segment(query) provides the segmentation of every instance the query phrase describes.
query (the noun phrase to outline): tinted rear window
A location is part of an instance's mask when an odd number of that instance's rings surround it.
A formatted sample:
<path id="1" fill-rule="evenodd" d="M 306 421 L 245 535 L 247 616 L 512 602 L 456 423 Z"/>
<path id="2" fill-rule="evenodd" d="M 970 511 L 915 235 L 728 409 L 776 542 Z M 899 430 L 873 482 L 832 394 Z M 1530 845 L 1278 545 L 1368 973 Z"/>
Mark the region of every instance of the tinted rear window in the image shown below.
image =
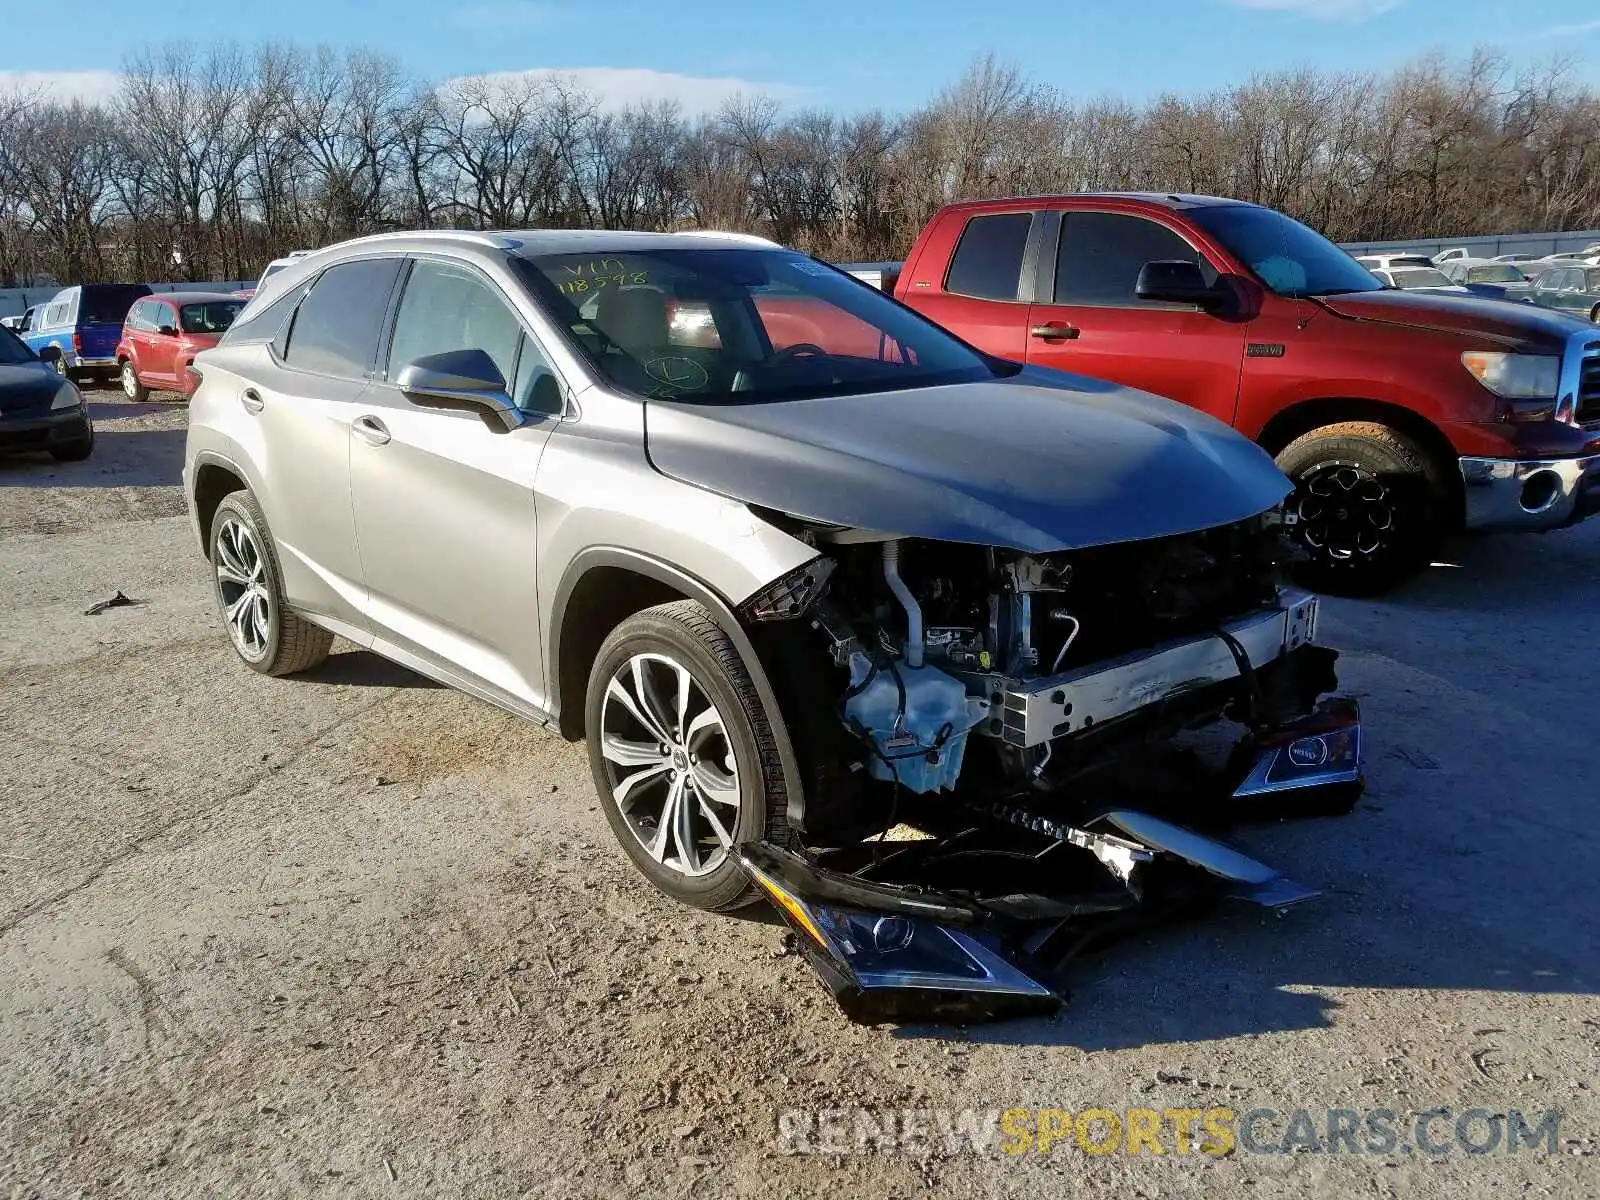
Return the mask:
<path id="1" fill-rule="evenodd" d="M 105 285 L 84 288 L 79 308 L 79 324 L 118 324 L 123 323 L 132 305 L 142 298 L 151 294 L 149 288 L 141 285 Z"/>
<path id="2" fill-rule="evenodd" d="M 294 316 L 285 351 L 286 362 L 298 369 L 345 378 L 360 378 L 372 364 L 389 296 L 402 261 L 396 258 L 351 261 L 330 267 L 319 276 Z"/>
<path id="3" fill-rule="evenodd" d="M 975 217 L 968 222 L 957 245 L 946 279 L 946 291 L 986 299 L 1013 300 L 1017 298 L 1024 251 L 1032 219 L 1028 212 Z"/>

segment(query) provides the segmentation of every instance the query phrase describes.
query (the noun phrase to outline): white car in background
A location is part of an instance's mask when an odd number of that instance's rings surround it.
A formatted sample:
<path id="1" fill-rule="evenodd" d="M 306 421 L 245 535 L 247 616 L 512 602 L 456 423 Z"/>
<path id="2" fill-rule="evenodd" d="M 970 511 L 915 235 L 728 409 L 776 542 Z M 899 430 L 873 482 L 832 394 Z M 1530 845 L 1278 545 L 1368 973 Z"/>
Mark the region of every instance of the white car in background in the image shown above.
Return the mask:
<path id="1" fill-rule="evenodd" d="M 1394 268 L 1429 268 L 1434 264 L 1427 256 L 1410 252 L 1381 252 L 1356 257 L 1356 261 L 1371 271 L 1388 270 Z"/>
<path id="2" fill-rule="evenodd" d="M 1443 250 L 1431 258 L 1431 264 L 1437 266 L 1450 261 L 1471 257 L 1471 253 L 1466 247 L 1456 247 Z"/>

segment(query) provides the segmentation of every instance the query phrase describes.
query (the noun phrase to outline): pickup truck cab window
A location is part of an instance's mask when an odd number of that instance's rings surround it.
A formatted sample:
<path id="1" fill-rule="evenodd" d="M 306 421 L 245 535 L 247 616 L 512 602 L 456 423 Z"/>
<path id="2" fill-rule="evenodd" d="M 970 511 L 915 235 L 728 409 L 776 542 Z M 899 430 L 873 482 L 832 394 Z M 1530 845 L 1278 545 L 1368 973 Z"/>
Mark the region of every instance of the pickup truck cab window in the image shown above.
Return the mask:
<path id="1" fill-rule="evenodd" d="M 1179 259 L 1198 263 L 1207 283 L 1214 283 L 1218 275 L 1214 267 L 1177 232 L 1146 217 L 1110 212 L 1070 211 L 1063 214 L 1057 257 L 1054 294 L 1057 303 L 1068 304 L 1130 306 L 1145 304 L 1134 293 L 1140 269 L 1148 262 Z"/>
<path id="2" fill-rule="evenodd" d="M 982 299 L 1013 301 L 1017 299 L 1025 249 L 1032 221 L 1031 213 L 1005 213 L 975 216 L 968 221 L 962 232 L 945 279 L 945 291 Z"/>

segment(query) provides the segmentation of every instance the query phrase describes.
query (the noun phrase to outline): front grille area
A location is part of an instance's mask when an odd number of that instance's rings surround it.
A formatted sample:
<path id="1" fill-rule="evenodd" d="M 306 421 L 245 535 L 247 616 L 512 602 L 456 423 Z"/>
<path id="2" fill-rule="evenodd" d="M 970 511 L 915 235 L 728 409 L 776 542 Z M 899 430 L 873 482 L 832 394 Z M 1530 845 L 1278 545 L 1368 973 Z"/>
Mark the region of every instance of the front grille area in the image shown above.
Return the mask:
<path id="1" fill-rule="evenodd" d="M 1577 424 L 1586 425 L 1600 423 L 1600 344 L 1592 343 L 1586 348 L 1586 354 L 1581 365 L 1579 379 L 1576 414 Z"/>

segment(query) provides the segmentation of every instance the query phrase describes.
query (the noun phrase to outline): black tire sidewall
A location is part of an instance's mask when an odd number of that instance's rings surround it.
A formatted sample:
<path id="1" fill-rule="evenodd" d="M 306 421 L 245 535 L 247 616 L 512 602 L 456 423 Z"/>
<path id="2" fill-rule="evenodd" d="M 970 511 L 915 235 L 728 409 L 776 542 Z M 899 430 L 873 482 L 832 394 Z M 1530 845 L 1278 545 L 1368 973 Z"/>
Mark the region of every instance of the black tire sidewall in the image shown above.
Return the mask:
<path id="1" fill-rule="evenodd" d="M 1306 478 L 1326 467 L 1352 466 L 1376 476 L 1389 491 L 1395 526 L 1380 552 L 1363 561 L 1333 561 L 1306 547 L 1313 559 L 1299 567 L 1297 575 L 1307 584 L 1332 594 L 1369 595 L 1389 588 L 1420 569 L 1437 535 L 1437 501 L 1432 483 L 1418 467 L 1383 444 L 1357 434 L 1336 434 L 1289 446 L 1278 458 L 1279 467 L 1296 485 L 1296 494 L 1289 502 L 1294 503 Z M 1305 546 L 1302 535 L 1296 537 Z"/>
<path id="2" fill-rule="evenodd" d="M 272 547 L 270 532 L 258 507 L 245 493 L 235 492 L 225 497 L 214 514 L 207 544 L 211 566 L 213 592 L 229 643 L 240 660 L 259 673 L 269 674 L 280 656 L 282 647 L 284 602 L 276 557 Z M 215 568 L 217 557 L 217 539 L 224 520 L 231 517 L 246 523 L 255 539 L 264 565 L 264 572 L 271 600 L 271 609 L 266 649 L 259 661 L 253 661 L 241 652 L 226 621 L 226 604 Z"/>
<path id="3" fill-rule="evenodd" d="M 665 894 L 698 908 L 719 909 L 734 906 L 749 889 L 748 879 L 731 854 L 715 871 L 697 878 L 684 877 L 655 862 L 636 838 L 611 794 L 601 748 L 602 706 L 607 685 L 620 666 L 639 653 L 666 653 L 685 666 L 721 714 L 733 746 L 740 783 L 740 809 L 737 827 L 732 831 L 734 844 L 766 836 L 770 810 L 769 786 L 750 712 L 717 660 L 698 636 L 671 619 L 647 611 L 625 621 L 603 645 L 590 675 L 585 704 L 586 739 L 591 768 L 601 806 L 617 840 L 640 871 Z M 765 713 L 756 713 L 755 719 L 766 721 Z"/>

